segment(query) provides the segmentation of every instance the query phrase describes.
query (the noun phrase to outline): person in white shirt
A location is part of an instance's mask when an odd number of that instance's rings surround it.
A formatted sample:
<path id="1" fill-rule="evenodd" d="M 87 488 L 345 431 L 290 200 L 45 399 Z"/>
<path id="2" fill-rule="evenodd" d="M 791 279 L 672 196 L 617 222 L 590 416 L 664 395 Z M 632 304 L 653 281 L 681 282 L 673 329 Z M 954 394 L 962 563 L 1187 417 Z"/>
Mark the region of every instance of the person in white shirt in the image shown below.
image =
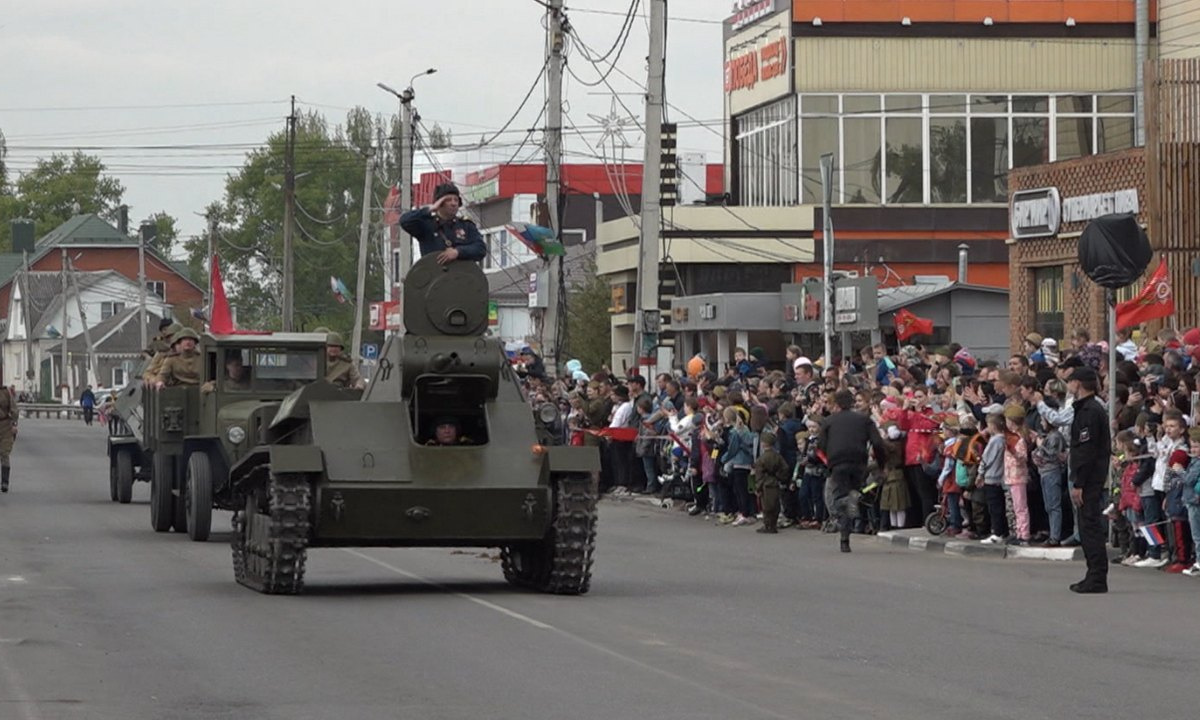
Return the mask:
<path id="1" fill-rule="evenodd" d="M 608 450 L 613 471 L 613 482 L 615 487 L 630 490 L 634 457 L 635 442 L 631 440 L 621 440 L 610 438 Z M 619 385 L 613 388 L 611 397 L 614 404 L 613 414 L 609 424 L 609 428 L 636 428 L 639 419 L 635 413 L 628 387 Z"/>

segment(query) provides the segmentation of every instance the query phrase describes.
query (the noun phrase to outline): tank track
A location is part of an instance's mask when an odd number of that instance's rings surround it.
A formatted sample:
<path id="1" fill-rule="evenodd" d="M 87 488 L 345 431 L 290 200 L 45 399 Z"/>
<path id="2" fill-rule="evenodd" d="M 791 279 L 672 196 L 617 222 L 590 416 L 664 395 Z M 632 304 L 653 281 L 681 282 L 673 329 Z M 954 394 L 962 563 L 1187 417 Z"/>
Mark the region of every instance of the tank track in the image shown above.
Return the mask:
<path id="1" fill-rule="evenodd" d="M 297 594 L 302 591 L 311 511 L 311 489 L 304 475 L 272 475 L 267 485 L 269 496 L 268 538 L 250 538 L 247 526 L 250 520 L 244 509 L 234 516 L 234 536 L 231 544 L 235 577 L 238 583 L 265 594 Z"/>
<path id="2" fill-rule="evenodd" d="M 597 493 L 591 478 L 586 475 L 560 477 L 555 480 L 553 499 L 555 506 L 554 520 L 545 540 L 501 549 L 502 568 L 506 579 L 512 584 L 551 594 L 577 595 L 586 593 L 590 587 L 597 522 Z"/>

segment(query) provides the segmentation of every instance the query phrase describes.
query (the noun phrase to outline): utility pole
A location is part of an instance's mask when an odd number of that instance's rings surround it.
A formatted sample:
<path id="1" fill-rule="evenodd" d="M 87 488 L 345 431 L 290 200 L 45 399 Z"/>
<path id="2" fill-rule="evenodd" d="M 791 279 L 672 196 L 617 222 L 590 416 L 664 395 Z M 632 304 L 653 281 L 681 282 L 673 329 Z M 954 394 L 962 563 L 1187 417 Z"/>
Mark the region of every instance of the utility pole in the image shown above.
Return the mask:
<path id="1" fill-rule="evenodd" d="M 820 166 L 823 195 L 823 296 L 822 300 L 824 340 L 824 354 L 825 368 L 831 367 L 833 361 L 832 354 L 832 336 L 834 331 L 833 312 L 834 291 L 833 272 L 833 260 L 834 246 L 831 210 L 833 187 L 833 172 L 834 154 L 825 152 L 820 159 Z"/>
<path id="2" fill-rule="evenodd" d="M 67 261 L 71 283 L 76 297 L 77 308 L 80 315 L 83 332 L 88 355 L 88 379 L 93 386 L 99 386 L 97 355 L 91 339 L 90 332 L 75 270 L 72 263 L 68 257 Z M 144 311 L 144 283 L 143 285 L 143 313 Z"/>
<path id="3" fill-rule="evenodd" d="M 67 267 L 67 249 L 61 248 L 61 255 L 62 321 L 61 339 L 60 380 L 65 392 L 64 403 L 69 403 L 72 396 L 70 380 L 68 344 L 69 335 L 68 330 L 68 310 L 67 306 L 68 292 Z"/>
<path id="4" fill-rule="evenodd" d="M 546 186 L 545 193 L 549 224 L 556 241 L 561 239 L 561 219 L 560 200 L 561 196 L 562 120 L 562 89 L 566 20 L 563 14 L 563 0 L 549 0 L 546 11 L 547 43 L 547 119 L 544 131 L 544 143 L 546 170 Z M 547 288 L 547 306 L 543 313 L 540 342 L 540 349 L 550 374 L 556 373 L 559 359 L 561 288 L 564 256 L 548 256 L 544 263 Z"/>
<path id="5" fill-rule="evenodd" d="M 366 160 L 364 191 L 362 202 L 362 215 L 360 229 L 356 286 L 356 314 L 352 340 L 354 361 L 360 364 L 364 318 L 370 215 L 370 207 L 374 168 L 374 152 L 368 149 Z"/>
<path id="6" fill-rule="evenodd" d="M 31 311 L 32 304 L 29 287 L 29 274 L 30 268 L 28 251 L 23 251 L 24 271 L 22 277 L 22 312 L 24 321 L 26 360 L 25 375 L 23 384 L 30 392 L 30 396 L 36 396 L 38 390 L 36 386 L 31 388 L 30 384 L 35 378 L 32 330 L 33 321 Z"/>
<path id="7" fill-rule="evenodd" d="M 140 348 L 144 350 L 148 348 L 147 315 L 146 273 L 145 254 L 147 239 L 147 234 L 145 230 L 145 222 L 139 227 L 138 238 L 138 257 L 139 267 L 138 271 L 139 293 Z"/>
<path id="8" fill-rule="evenodd" d="M 293 234 L 295 203 L 295 146 L 296 130 L 295 99 L 294 94 L 291 98 L 291 112 L 287 120 L 287 136 L 285 154 L 285 185 L 284 189 L 285 211 L 283 234 L 283 270 L 281 316 L 281 328 L 285 333 L 293 329 L 294 309 L 294 275 Z"/>
<path id="9" fill-rule="evenodd" d="M 661 317 L 659 292 L 660 232 L 662 217 L 660 198 L 662 170 L 661 163 L 661 145 L 665 66 L 664 52 L 666 20 L 666 0 L 650 0 L 650 14 L 647 92 L 645 98 L 645 132 L 640 225 L 640 250 L 637 271 L 637 310 L 633 355 L 635 364 L 650 366 L 646 375 L 653 374 L 657 359 L 658 334 L 661 326 Z"/>

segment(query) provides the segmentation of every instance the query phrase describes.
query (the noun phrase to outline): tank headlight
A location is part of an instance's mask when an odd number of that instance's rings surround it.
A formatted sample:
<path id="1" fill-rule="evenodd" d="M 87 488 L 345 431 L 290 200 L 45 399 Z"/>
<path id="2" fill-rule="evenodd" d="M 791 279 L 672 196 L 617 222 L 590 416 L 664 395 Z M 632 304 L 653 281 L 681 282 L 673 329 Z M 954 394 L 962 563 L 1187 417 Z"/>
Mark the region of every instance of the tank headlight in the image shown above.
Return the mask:
<path id="1" fill-rule="evenodd" d="M 246 437 L 246 432 L 240 425 L 234 425 L 227 429 L 227 437 L 230 442 L 236 445 L 242 443 Z"/>
<path id="2" fill-rule="evenodd" d="M 538 409 L 537 414 L 542 423 L 549 425 L 555 423 L 558 418 L 558 411 L 555 405 L 551 403 L 543 403 Z"/>

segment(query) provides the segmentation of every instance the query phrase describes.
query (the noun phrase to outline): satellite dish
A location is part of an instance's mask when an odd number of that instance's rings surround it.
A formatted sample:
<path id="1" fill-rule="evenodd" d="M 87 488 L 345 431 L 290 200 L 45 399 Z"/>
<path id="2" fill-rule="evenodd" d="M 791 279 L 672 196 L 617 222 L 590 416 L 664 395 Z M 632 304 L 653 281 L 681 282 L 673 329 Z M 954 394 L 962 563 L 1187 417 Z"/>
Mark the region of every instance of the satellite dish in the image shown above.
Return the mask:
<path id="1" fill-rule="evenodd" d="M 1078 256 L 1080 264 L 1087 276 L 1099 286 L 1115 290 L 1129 286 L 1139 279 L 1150 262 L 1152 251 L 1148 238 L 1133 214 L 1111 214 L 1092 220 L 1083 230 L 1079 243 Z"/>

